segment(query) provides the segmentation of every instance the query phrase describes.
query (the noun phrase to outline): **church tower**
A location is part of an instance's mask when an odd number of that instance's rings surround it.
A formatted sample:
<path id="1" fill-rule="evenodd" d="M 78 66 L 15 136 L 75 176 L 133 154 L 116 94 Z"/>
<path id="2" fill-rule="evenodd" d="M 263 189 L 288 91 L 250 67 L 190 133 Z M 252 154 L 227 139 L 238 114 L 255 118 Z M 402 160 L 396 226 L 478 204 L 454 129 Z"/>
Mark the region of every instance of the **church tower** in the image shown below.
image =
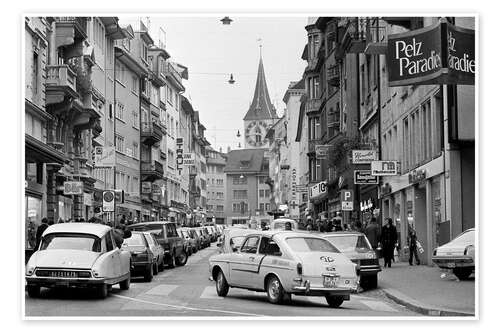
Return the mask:
<path id="1" fill-rule="evenodd" d="M 244 118 L 244 126 L 245 140 L 244 149 L 262 148 L 269 148 L 269 141 L 265 138 L 268 131 L 275 122 L 279 119 L 277 115 L 276 110 L 271 101 L 267 87 L 264 70 L 263 62 L 261 56 L 259 63 L 258 71 L 253 100 Z"/>

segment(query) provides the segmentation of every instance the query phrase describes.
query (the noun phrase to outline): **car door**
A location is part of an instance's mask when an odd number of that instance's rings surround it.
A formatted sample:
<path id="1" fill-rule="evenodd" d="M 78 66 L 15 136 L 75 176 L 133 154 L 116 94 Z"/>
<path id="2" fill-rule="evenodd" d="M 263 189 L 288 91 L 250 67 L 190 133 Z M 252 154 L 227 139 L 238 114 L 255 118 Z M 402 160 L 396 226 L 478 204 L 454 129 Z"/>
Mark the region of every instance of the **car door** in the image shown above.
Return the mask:
<path id="1" fill-rule="evenodd" d="M 111 274 L 112 274 L 111 278 L 115 278 L 120 276 L 124 274 L 121 261 L 121 249 L 118 248 L 111 234 L 111 231 L 109 231 L 105 234 L 104 238 L 106 245 L 106 247 L 109 253 L 109 258 L 111 266 Z"/>
<path id="2" fill-rule="evenodd" d="M 158 260 L 158 251 L 154 243 L 153 237 L 152 235 L 148 233 L 144 233 L 147 245 L 152 252 L 154 257 L 153 260 L 154 262 Z"/>
<path id="3" fill-rule="evenodd" d="M 233 254 L 230 266 L 230 272 L 232 284 L 242 286 L 248 287 L 252 285 L 252 281 L 257 273 L 259 267 L 254 265 L 258 255 L 257 252 L 260 236 L 252 235 L 254 236 L 248 236 L 244 241 L 239 251 Z"/>

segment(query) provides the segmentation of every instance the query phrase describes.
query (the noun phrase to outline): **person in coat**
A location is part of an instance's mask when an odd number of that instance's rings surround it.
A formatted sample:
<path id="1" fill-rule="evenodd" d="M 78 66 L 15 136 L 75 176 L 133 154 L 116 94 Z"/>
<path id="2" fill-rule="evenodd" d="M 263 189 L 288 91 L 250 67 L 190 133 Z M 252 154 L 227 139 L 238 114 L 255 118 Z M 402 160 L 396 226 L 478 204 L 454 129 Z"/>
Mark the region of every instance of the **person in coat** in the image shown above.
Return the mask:
<path id="1" fill-rule="evenodd" d="M 378 243 L 380 242 L 380 228 L 375 217 L 372 217 L 370 222 L 366 228 L 365 227 L 364 233 L 368 239 L 371 245 L 374 250 L 378 247 Z"/>
<path id="2" fill-rule="evenodd" d="M 415 256 L 415 260 L 417 265 L 420 265 L 420 260 L 418 256 L 417 239 L 417 237 L 415 229 L 410 225 L 409 227 L 409 231 L 407 239 L 408 244 L 409 248 L 409 265 L 413 265 L 413 256 Z"/>
<path id="3" fill-rule="evenodd" d="M 48 220 L 45 216 L 41 221 L 41 223 L 38 227 L 36 231 L 36 244 L 34 249 L 37 250 L 40 244 L 42 238 L 43 232 L 49 227 Z"/>
<path id="4" fill-rule="evenodd" d="M 391 267 L 391 262 L 393 258 L 394 254 L 394 249 L 397 242 L 397 232 L 396 228 L 393 224 L 392 218 L 386 218 L 387 223 L 382 227 L 381 237 L 382 249 L 384 260 L 384 267 Z"/>

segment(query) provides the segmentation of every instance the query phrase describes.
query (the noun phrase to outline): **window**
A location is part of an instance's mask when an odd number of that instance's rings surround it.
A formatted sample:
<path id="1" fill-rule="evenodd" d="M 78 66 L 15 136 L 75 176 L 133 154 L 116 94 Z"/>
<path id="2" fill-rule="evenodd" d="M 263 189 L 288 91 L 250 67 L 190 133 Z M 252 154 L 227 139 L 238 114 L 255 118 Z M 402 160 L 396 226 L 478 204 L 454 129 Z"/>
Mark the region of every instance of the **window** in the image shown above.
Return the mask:
<path id="1" fill-rule="evenodd" d="M 151 101 L 153 105 L 159 106 L 159 88 L 154 86 L 153 86 L 151 90 Z"/>
<path id="2" fill-rule="evenodd" d="M 115 135 L 116 146 L 116 150 L 119 152 L 124 153 L 124 138 L 118 135 Z"/>
<path id="3" fill-rule="evenodd" d="M 248 204 L 244 202 L 240 202 L 236 203 L 233 203 L 233 213 L 238 213 L 242 214 L 248 211 Z"/>
<path id="4" fill-rule="evenodd" d="M 259 197 L 262 198 L 265 196 L 265 190 L 261 189 L 259 191 Z"/>
<path id="5" fill-rule="evenodd" d="M 125 77 L 126 79 L 126 67 L 119 62 L 116 62 L 116 67 L 115 65 L 116 70 L 115 74 L 116 80 L 120 83 L 125 86 L 126 82 Z"/>
<path id="6" fill-rule="evenodd" d="M 287 238 L 286 241 L 287 243 L 294 252 L 329 252 L 340 253 L 329 241 L 322 239 L 315 238 L 297 237 Z"/>
<path id="7" fill-rule="evenodd" d="M 263 176 L 260 176 L 259 179 L 259 184 L 265 184 L 267 177 Z"/>
<path id="8" fill-rule="evenodd" d="M 265 204 L 264 203 L 260 203 L 259 205 L 259 209 L 260 211 L 264 211 L 265 209 Z"/>
<path id="9" fill-rule="evenodd" d="M 133 120 L 132 124 L 134 128 L 139 128 L 139 116 L 138 112 L 134 110 L 132 113 L 132 116 Z"/>
<path id="10" fill-rule="evenodd" d="M 180 109 L 179 108 L 178 98 L 179 100 L 179 98 L 177 93 L 175 93 L 175 101 L 174 105 L 176 110 Z"/>
<path id="11" fill-rule="evenodd" d="M 147 46 L 145 42 L 142 42 L 141 55 L 142 60 L 146 62 L 147 62 L 148 56 L 148 51 L 147 53 L 148 49 Z"/>
<path id="12" fill-rule="evenodd" d="M 266 188 L 265 192 L 265 196 L 266 198 L 270 197 L 270 190 L 267 190 Z"/>
<path id="13" fill-rule="evenodd" d="M 138 86 L 138 78 L 134 75 L 133 74 L 132 81 L 132 85 L 131 90 L 134 94 L 138 94 L 139 87 Z"/>
<path id="14" fill-rule="evenodd" d="M 247 190 L 233 190 L 233 198 L 236 199 L 247 199 Z"/>
<path id="15" fill-rule="evenodd" d="M 265 210 L 268 211 L 270 210 L 270 205 L 271 204 L 267 203 L 265 205 Z"/>
<path id="16" fill-rule="evenodd" d="M 247 184 L 247 177 L 244 177 L 240 178 L 240 176 L 233 176 L 233 185 L 243 185 Z"/>
<path id="17" fill-rule="evenodd" d="M 217 192 L 217 199 L 224 199 L 224 195 L 223 192 Z"/>
<path id="18" fill-rule="evenodd" d="M 102 52 L 104 49 L 105 31 L 104 27 L 100 21 L 96 18 L 94 18 L 93 25 L 93 38 L 96 46 L 98 46 Z"/>
<path id="19" fill-rule="evenodd" d="M 138 157 L 138 143 L 136 142 L 134 142 L 132 146 L 132 157 L 137 159 Z"/>
<path id="20" fill-rule="evenodd" d="M 124 105 L 118 101 L 117 106 L 116 118 L 122 121 L 124 121 Z"/>
<path id="21" fill-rule="evenodd" d="M 259 237 L 257 236 L 251 236 L 253 237 L 248 237 L 244 242 L 240 249 L 240 252 L 245 253 L 255 253 L 257 252 L 257 248 L 259 241 Z"/>
<path id="22" fill-rule="evenodd" d="M 266 237 L 262 237 L 261 240 L 259 247 L 259 253 L 265 255 L 270 255 L 279 256 L 281 255 L 281 251 L 279 247 L 276 243 L 275 241 L 270 240 L 270 238 Z"/>
<path id="23" fill-rule="evenodd" d="M 217 205 L 216 207 L 216 211 L 221 212 L 225 211 L 224 210 L 224 206 L 222 205 Z"/>
<path id="24" fill-rule="evenodd" d="M 217 185 L 222 186 L 223 184 L 223 180 L 221 179 L 217 179 Z"/>
<path id="25" fill-rule="evenodd" d="M 33 52 L 32 77 L 32 88 L 33 94 L 37 94 L 39 86 L 38 88 L 39 66 L 39 59 L 38 52 Z"/>

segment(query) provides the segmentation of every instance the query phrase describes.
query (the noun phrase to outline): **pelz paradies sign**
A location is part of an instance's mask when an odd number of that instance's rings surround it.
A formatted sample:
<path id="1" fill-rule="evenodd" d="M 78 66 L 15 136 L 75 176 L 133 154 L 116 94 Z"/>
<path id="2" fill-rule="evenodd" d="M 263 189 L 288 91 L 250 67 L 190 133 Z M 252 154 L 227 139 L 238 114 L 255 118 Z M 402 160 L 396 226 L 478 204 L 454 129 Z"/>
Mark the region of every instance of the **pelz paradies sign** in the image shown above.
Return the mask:
<path id="1" fill-rule="evenodd" d="M 421 84 L 450 84 L 473 85 L 475 77 L 475 31 L 458 27 L 442 20 L 431 26 L 420 29 L 398 34 L 388 35 L 388 43 L 387 64 L 389 75 L 389 86 L 399 86 Z"/>

